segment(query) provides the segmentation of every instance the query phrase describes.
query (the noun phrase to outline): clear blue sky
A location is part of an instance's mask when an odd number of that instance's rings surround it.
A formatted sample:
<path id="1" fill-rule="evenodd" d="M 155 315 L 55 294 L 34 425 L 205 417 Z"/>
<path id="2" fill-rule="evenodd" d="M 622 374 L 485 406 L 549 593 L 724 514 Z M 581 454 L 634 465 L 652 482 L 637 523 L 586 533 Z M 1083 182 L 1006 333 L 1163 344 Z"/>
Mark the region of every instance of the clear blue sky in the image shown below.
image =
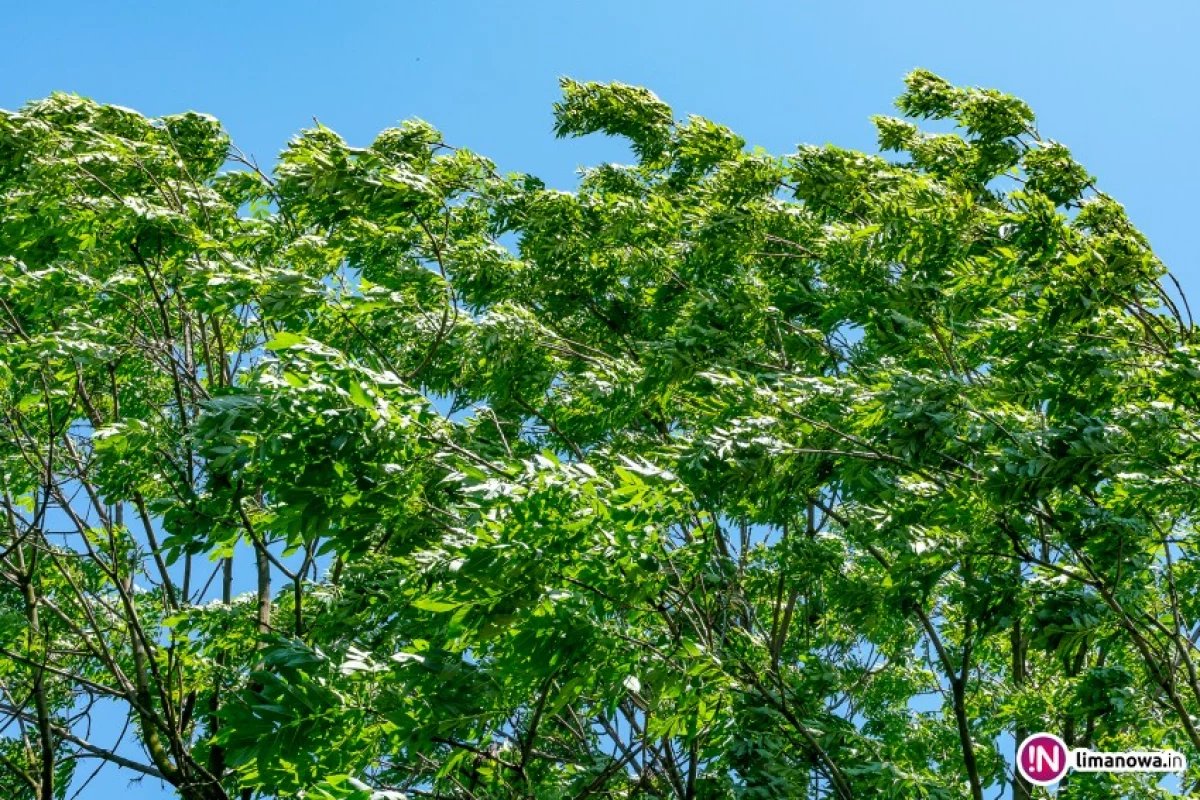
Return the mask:
<path id="1" fill-rule="evenodd" d="M 1200 169 L 1194 138 L 1199 131 L 1200 3 L 1147 1 L 1133 2 L 972 3 L 966 0 L 713 2 L 706 0 L 499 3 L 313 2 L 38 2 L 6 3 L 0 21 L 0 107 L 11 108 L 55 90 L 72 91 L 155 115 L 193 109 L 219 116 L 241 147 L 267 165 L 291 135 L 316 117 L 360 145 L 397 120 L 419 115 L 443 129 L 449 141 L 488 155 L 503 169 L 536 173 L 553 185 L 569 186 L 576 166 L 620 153 L 606 142 L 556 142 L 549 129 L 558 76 L 648 85 L 682 114 L 697 113 L 729 125 L 753 143 L 781 153 L 804 141 L 873 149 L 872 113 L 888 113 L 906 72 L 920 65 L 958 83 L 993 86 L 1021 96 L 1036 109 L 1042 134 L 1065 143 L 1128 210 L 1193 296 L 1200 296 L 1200 251 L 1191 222 Z M 108 769 L 81 797 L 167 797 L 146 783 L 129 785 L 124 774 Z"/>

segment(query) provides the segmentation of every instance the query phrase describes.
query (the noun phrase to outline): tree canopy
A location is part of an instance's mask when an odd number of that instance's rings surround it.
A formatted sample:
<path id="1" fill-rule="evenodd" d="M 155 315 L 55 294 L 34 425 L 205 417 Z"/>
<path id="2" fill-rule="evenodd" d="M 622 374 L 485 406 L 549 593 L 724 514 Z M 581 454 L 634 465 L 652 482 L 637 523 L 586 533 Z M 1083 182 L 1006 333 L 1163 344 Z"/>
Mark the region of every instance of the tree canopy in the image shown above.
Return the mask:
<path id="1" fill-rule="evenodd" d="M 1193 517 L 1200 506 L 1200 345 L 1183 293 L 1124 212 L 1016 98 L 914 71 L 896 105 L 904 118 L 876 117 L 881 156 L 821 145 L 773 156 L 704 117 L 681 117 L 645 88 L 563 80 L 554 133 L 622 137 L 632 163 L 586 167 L 569 192 L 450 144 L 427 122 L 410 120 L 357 147 L 322 125 L 299 132 L 267 170 L 236 149 L 216 119 L 193 112 L 158 118 L 60 93 L 0 116 L 0 795 L 38 800 L 70 797 L 99 766 L 170 786 L 185 800 L 248 798 L 973 798 L 1032 795 L 1012 769 L 1013 741 L 1040 730 L 1092 749 L 1175 748 L 1200 762 L 1200 557 Z M 1155 797 L 1158 775 L 1072 775 L 1061 784 L 1060 798 Z"/>

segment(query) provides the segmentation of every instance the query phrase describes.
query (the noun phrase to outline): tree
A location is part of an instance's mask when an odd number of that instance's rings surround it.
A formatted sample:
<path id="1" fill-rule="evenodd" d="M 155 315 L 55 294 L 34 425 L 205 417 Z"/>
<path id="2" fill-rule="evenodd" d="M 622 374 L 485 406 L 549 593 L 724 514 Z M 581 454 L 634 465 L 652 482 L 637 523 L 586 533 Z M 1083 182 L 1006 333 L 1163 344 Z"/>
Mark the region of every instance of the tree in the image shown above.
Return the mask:
<path id="1" fill-rule="evenodd" d="M 0 116 L 0 593 L 0 785 L 5 796 L 51 800 L 104 764 L 171 785 L 184 798 L 933 797 L 1030 796 L 1004 752 L 1037 729 L 1093 749 L 1172 747 L 1200 759 L 1196 515 L 1200 502 L 1200 349 L 1186 301 L 1141 234 L 1061 144 L 1041 136 L 1024 102 L 916 71 L 897 105 L 908 119 L 876 118 L 883 157 L 826 146 L 773 157 L 705 118 L 683 119 L 644 88 L 563 81 L 556 134 L 623 136 L 634 162 L 584 169 L 575 192 L 559 191 L 449 144 L 426 122 L 409 121 L 356 148 L 322 125 L 299 133 L 268 173 L 232 146 L 216 120 L 194 112 L 157 119 L 61 93 Z M 1153 776 L 1070 775 L 1060 797 L 1152 796 Z M 128 720 L 124 743 L 89 738 L 92 714 Z M 953 133 L 925 133 L 912 120 L 949 121 Z"/>

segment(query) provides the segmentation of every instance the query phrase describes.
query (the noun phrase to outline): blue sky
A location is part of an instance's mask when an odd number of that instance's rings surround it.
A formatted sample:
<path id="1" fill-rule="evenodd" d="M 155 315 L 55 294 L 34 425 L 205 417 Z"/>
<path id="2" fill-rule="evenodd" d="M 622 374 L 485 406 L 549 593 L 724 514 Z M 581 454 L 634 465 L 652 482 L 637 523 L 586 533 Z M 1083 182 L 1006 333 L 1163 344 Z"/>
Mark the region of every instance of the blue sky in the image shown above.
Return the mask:
<path id="1" fill-rule="evenodd" d="M 807 142 L 873 149 L 872 113 L 888 113 L 906 71 L 924 66 L 957 83 L 992 86 L 1019 95 L 1035 108 L 1042 134 L 1065 143 L 1127 209 L 1192 295 L 1200 294 L 1200 245 L 1192 231 L 1193 197 L 1200 175 L 1193 138 L 1200 128 L 1196 89 L 1200 75 L 1200 4 L 1173 2 L 980 3 L 921 0 L 902 2 L 709 2 L 705 0 L 510 3 L 231 2 L 7 3 L 0 21 L 0 107 L 11 108 L 55 90 L 72 91 L 155 115 L 195 108 L 221 118 L 240 147 L 268 165 L 290 136 L 316 117 L 354 143 L 366 144 L 379 129 L 417 115 L 441 128 L 449 141 L 489 156 L 503 169 L 535 173 L 552 185 L 570 186 L 576 166 L 622 154 L 611 141 L 555 141 L 550 130 L 558 76 L 645 84 L 674 106 L 677 114 L 698 113 L 730 126 L 755 144 L 780 153 Z M 127 775 L 106 770 L 81 797 L 167 797 L 145 783 L 129 786 Z"/>

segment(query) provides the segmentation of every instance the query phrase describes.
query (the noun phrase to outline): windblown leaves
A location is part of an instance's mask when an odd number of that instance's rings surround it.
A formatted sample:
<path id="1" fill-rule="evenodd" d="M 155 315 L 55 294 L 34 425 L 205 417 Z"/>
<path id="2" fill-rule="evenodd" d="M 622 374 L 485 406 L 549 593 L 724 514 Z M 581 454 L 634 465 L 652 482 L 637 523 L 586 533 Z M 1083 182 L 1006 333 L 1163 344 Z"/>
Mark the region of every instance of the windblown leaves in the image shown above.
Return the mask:
<path id="1" fill-rule="evenodd" d="M 448 144 L 428 122 L 408 121 L 359 148 L 320 124 L 295 136 L 268 174 L 233 148 L 215 120 L 192 113 L 157 119 L 63 94 L 0 115 L 0 473 L 7 520 L 0 563 L 0 679 L 11 696 L 44 698 L 41 708 L 4 699 L 0 713 L 49 733 L 19 751 L 0 740 L 2 786 L 31 791 L 47 763 L 68 781 L 74 709 L 103 696 L 139 730 L 139 767 L 195 800 L 241 795 L 375 799 L 426 792 L 448 797 L 981 797 L 1011 783 L 1011 738 L 1040 729 L 1093 749 L 1174 746 L 1197 759 L 1196 588 L 1197 355 L 1191 316 L 1145 239 L 1063 145 L 1042 137 L 1021 100 L 914 72 L 897 106 L 908 119 L 875 118 L 882 155 L 814 145 L 775 157 L 702 117 L 683 118 L 641 87 L 564 81 L 554 132 L 625 137 L 636 163 L 587 167 L 567 192 Z M 1072 797 L 1149 794 L 1149 778 L 1072 776 Z M 233 595 L 233 563 L 256 592 Z"/>

